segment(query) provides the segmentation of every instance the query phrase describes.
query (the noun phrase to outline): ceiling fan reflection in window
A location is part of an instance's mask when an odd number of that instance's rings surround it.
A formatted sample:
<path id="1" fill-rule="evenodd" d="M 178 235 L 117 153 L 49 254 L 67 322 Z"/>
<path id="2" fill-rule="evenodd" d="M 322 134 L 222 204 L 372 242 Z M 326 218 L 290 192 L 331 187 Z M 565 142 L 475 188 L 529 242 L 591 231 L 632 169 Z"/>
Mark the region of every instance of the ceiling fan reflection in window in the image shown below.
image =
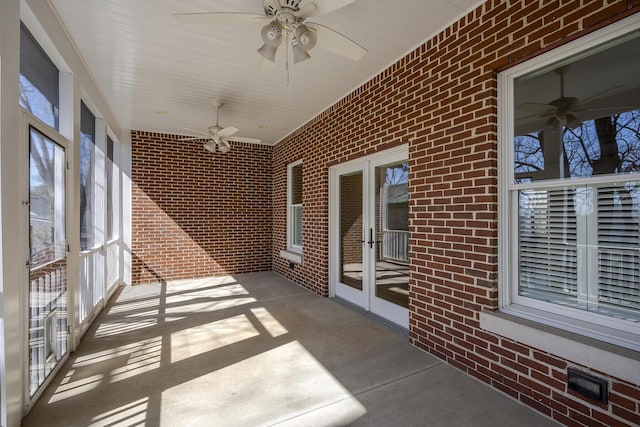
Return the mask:
<path id="1" fill-rule="evenodd" d="M 565 74 L 568 67 L 562 67 L 554 71 L 560 76 L 560 97 L 553 100 L 548 103 L 536 103 L 530 102 L 524 103 L 517 108 L 534 114 L 519 119 L 519 123 L 529 123 L 533 121 L 539 122 L 540 119 L 544 120 L 544 127 L 548 129 L 553 128 L 564 127 L 572 129 L 579 127 L 582 121 L 576 114 L 584 112 L 602 111 L 604 113 L 627 111 L 638 108 L 634 106 L 597 106 L 595 102 L 613 94 L 625 86 L 615 86 L 582 100 L 573 96 L 565 96 L 564 88 L 565 84 Z"/>
<path id="2" fill-rule="evenodd" d="M 213 101 L 213 105 L 216 110 L 216 124 L 207 128 L 206 132 L 197 131 L 192 129 L 184 128 L 190 132 L 199 135 L 180 139 L 180 141 L 206 140 L 204 147 L 207 151 L 214 152 L 217 150 L 223 153 L 227 153 L 231 148 L 230 142 L 261 143 L 260 139 L 242 137 L 234 136 L 238 129 L 234 127 L 226 127 L 224 128 L 219 125 L 219 109 L 222 107 L 223 103 L 217 101 Z"/>
<path id="3" fill-rule="evenodd" d="M 294 64 L 311 58 L 309 52 L 316 44 L 330 51 L 355 61 L 359 60 L 366 54 L 367 50 L 349 38 L 326 26 L 316 23 L 307 22 L 307 19 L 326 14 L 351 4 L 356 0 L 263 0 L 264 14 L 233 12 L 174 13 L 175 19 L 183 23 L 206 24 L 234 24 L 266 22 L 261 31 L 261 35 L 264 45 L 258 49 L 258 53 L 271 62 L 275 62 L 277 49 L 284 43 L 286 47 L 290 42 Z"/>

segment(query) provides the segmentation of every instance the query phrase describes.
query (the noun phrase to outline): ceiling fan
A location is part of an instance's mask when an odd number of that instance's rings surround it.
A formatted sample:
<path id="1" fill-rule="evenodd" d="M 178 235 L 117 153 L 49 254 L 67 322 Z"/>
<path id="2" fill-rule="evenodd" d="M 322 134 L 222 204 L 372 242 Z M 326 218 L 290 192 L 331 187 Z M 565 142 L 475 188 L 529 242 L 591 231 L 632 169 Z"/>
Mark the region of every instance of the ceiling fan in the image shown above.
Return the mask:
<path id="1" fill-rule="evenodd" d="M 307 19 L 328 13 L 346 6 L 357 0 L 263 0 L 264 14 L 233 12 L 212 12 L 178 13 L 173 14 L 176 20 L 183 23 L 210 24 L 234 24 L 266 22 L 261 31 L 261 35 L 264 45 L 258 49 L 258 53 L 271 62 L 275 62 L 276 52 L 284 40 L 286 45 L 291 43 L 294 64 L 311 58 L 308 52 L 317 44 L 330 51 L 355 61 L 359 60 L 366 54 L 367 50 L 349 38 L 326 26 L 316 23 L 306 22 Z"/>
<path id="2" fill-rule="evenodd" d="M 179 139 L 183 141 L 205 139 L 207 140 L 204 145 L 205 149 L 211 152 L 215 152 L 217 148 L 220 152 L 224 153 L 228 152 L 231 148 L 230 142 L 260 143 L 260 139 L 233 136 L 239 130 L 234 127 L 226 127 L 224 128 L 219 125 L 219 109 L 224 105 L 221 102 L 213 101 L 213 105 L 216 110 L 216 124 L 207 128 L 206 132 L 196 131 L 192 129 L 184 128 L 200 135 Z"/>
<path id="3" fill-rule="evenodd" d="M 575 114 L 581 112 L 603 110 L 609 111 L 623 108 L 628 109 L 633 107 L 616 107 L 612 106 L 604 107 L 588 107 L 592 102 L 623 87 L 619 86 L 612 87 L 583 100 L 573 96 L 565 96 L 564 90 L 566 67 L 561 67 L 554 71 L 560 76 L 560 97 L 553 100 L 547 103 L 536 103 L 528 102 L 519 106 L 520 109 L 534 113 L 533 115 L 521 118 L 521 121 L 526 122 L 530 119 L 546 119 L 543 125 L 547 128 L 565 127 L 572 129 L 578 127 L 583 122 Z"/>

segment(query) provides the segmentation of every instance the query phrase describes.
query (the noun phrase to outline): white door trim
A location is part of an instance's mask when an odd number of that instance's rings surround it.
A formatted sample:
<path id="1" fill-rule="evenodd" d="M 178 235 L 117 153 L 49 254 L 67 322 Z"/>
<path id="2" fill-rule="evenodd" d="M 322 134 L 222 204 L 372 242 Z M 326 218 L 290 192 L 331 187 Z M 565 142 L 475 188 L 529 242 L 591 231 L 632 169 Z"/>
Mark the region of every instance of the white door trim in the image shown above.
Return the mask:
<path id="1" fill-rule="evenodd" d="M 18 163 L 25 166 L 26 173 L 21 173 L 20 184 L 22 200 L 28 201 L 30 197 L 30 132 L 32 127 L 51 141 L 63 148 L 65 155 L 65 231 L 67 245 L 69 241 L 69 235 L 72 225 L 72 195 L 73 183 L 69 168 L 70 159 L 73 154 L 73 144 L 58 132 L 27 111 L 21 108 L 20 139 L 21 151 Z M 21 281 L 24 285 L 22 290 L 20 303 L 22 311 L 21 320 L 21 328 L 22 344 L 21 349 L 23 364 L 23 391 L 23 414 L 27 414 L 68 359 L 71 351 L 71 342 L 72 333 L 66 332 L 67 348 L 65 355 L 58 362 L 34 395 L 30 396 L 29 355 L 29 308 L 29 291 L 30 269 L 26 265 L 21 276 Z M 30 218 L 28 207 L 25 215 L 21 215 L 20 226 L 26 239 L 18 244 L 27 261 L 30 257 Z M 73 299 L 75 282 L 69 272 L 69 264 L 72 259 L 69 251 L 66 252 L 67 270 L 66 284 L 68 302 Z M 67 307 L 67 323 L 72 329 L 73 310 Z"/>
<path id="2" fill-rule="evenodd" d="M 371 170 L 375 170 L 375 167 L 395 161 L 408 159 L 408 144 L 404 144 L 397 147 L 379 152 L 343 163 L 329 168 L 329 253 L 329 297 L 335 297 L 339 281 L 340 257 L 340 247 L 339 212 L 340 204 L 339 177 L 344 174 L 359 171 L 363 172 L 363 208 L 375 213 L 375 198 L 370 197 L 370 182 Z M 381 306 L 379 299 L 372 303 L 373 299 L 370 292 L 371 274 L 372 267 L 364 269 L 364 265 L 371 264 L 363 259 L 363 288 L 361 297 L 365 300 L 362 305 L 365 310 L 370 311 L 372 305 L 377 308 Z M 375 231 L 379 225 L 375 224 L 375 214 L 363 226 L 363 240 L 367 240 L 368 236 L 364 236 L 365 231 L 371 228 Z M 408 328 L 408 315 L 406 321 L 402 321 L 399 325 Z M 393 304 L 384 301 L 384 306 Z M 401 311 L 406 311 L 401 307 L 396 308 Z M 395 307 L 391 307 L 393 312 Z"/>

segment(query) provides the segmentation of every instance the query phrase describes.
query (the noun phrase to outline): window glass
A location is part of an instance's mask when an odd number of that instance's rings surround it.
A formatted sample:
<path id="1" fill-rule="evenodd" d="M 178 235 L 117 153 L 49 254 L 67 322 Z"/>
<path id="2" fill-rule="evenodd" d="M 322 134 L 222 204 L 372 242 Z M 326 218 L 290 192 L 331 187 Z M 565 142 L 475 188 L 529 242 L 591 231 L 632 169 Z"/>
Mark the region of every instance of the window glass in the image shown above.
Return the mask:
<path id="1" fill-rule="evenodd" d="M 107 240 L 113 240 L 118 237 L 118 218 L 119 186 L 117 171 L 117 167 L 114 161 L 116 143 L 109 137 L 107 137 L 107 159 L 106 163 L 107 207 Z"/>
<path id="2" fill-rule="evenodd" d="M 81 250 L 91 249 L 95 245 L 94 230 L 95 226 L 94 213 L 94 179 L 95 157 L 95 116 L 83 102 L 81 104 L 81 124 L 80 147 L 80 242 Z"/>
<path id="3" fill-rule="evenodd" d="M 31 126 L 29 134 L 30 144 L 30 161 L 29 165 L 30 183 L 30 198 L 29 202 L 30 212 L 30 259 L 32 268 L 45 264 L 64 257 L 66 249 L 65 230 L 65 200 L 64 193 L 65 159 L 64 149 Z"/>
<path id="4" fill-rule="evenodd" d="M 292 208 L 293 212 L 292 218 L 293 220 L 292 230 L 293 234 L 292 239 L 292 245 L 302 247 L 302 206 L 299 205 Z"/>
<path id="5" fill-rule="evenodd" d="M 299 163 L 294 165 L 290 165 L 288 169 L 288 180 L 289 184 L 288 195 L 288 207 L 289 211 L 288 216 L 288 227 L 287 236 L 289 249 L 301 250 L 302 246 L 302 216 L 303 212 L 302 205 L 302 164 Z"/>
<path id="6" fill-rule="evenodd" d="M 640 321 L 640 182 L 629 182 L 624 184 L 590 185 L 552 189 L 528 189 L 519 191 L 519 295 L 628 320 Z"/>
<path id="7" fill-rule="evenodd" d="M 293 204 L 302 204 L 302 163 L 292 167 L 291 170 L 291 196 Z"/>
<path id="8" fill-rule="evenodd" d="M 637 78 L 640 67 L 640 38 L 636 37 L 623 43 L 604 49 L 570 63 L 554 67 L 543 72 L 537 72 L 515 79 L 514 168 L 516 184 L 547 179 L 586 178 L 600 175 L 640 173 L 640 85 Z"/>
<path id="9" fill-rule="evenodd" d="M 21 23 L 20 50 L 19 104 L 45 123 L 55 129 L 59 130 L 59 71 L 23 23 Z"/>
<path id="10" fill-rule="evenodd" d="M 377 253 L 381 261 L 408 263 L 409 259 L 408 180 L 408 162 L 405 161 L 376 167 L 376 214 L 379 219 L 380 229 L 375 239 L 381 243 L 381 253 Z"/>
<path id="11" fill-rule="evenodd" d="M 591 53 L 543 70 L 527 74 L 514 80 L 514 124 L 512 200 L 516 203 L 517 221 L 513 229 L 517 231 L 518 254 L 515 258 L 518 281 L 517 296 L 634 322 L 640 322 L 640 79 L 640 36 L 594 48 Z"/>

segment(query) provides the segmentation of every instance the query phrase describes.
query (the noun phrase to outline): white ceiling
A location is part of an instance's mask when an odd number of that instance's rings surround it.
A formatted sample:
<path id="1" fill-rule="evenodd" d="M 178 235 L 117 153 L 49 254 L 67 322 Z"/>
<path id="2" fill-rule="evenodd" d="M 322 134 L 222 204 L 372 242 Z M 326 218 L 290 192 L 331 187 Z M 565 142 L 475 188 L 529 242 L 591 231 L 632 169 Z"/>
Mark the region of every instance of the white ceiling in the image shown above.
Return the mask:
<path id="1" fill-rule="evenodd" d="M 237 136 L 257 138 L 268 144 L 274 144 L 479 4 L 477 0 L 359 0 L 341 9 L 309 20 L 329 26 L 365 47 L 369 51 L 360 61 L 354 62 L 316 46 L 310 53 L 313 59 L 289 66 L 289 85 L 283 60 L 272 71 L 263 71 L 262 58 L 256 51 L 262 44 L 259 32 L 264 23 L 228 25 L 188 24 L 176 22 L 173 12 L 243 12 L 263 14 L 262 0 L 50 0 L 103 92 L 122 128 L 176 134 L 190 134 L 184 127 L 202 131 L 215 123 L 213 99 L 226 103 L 220 111 L 220 125 L 240 128 Z"/>

